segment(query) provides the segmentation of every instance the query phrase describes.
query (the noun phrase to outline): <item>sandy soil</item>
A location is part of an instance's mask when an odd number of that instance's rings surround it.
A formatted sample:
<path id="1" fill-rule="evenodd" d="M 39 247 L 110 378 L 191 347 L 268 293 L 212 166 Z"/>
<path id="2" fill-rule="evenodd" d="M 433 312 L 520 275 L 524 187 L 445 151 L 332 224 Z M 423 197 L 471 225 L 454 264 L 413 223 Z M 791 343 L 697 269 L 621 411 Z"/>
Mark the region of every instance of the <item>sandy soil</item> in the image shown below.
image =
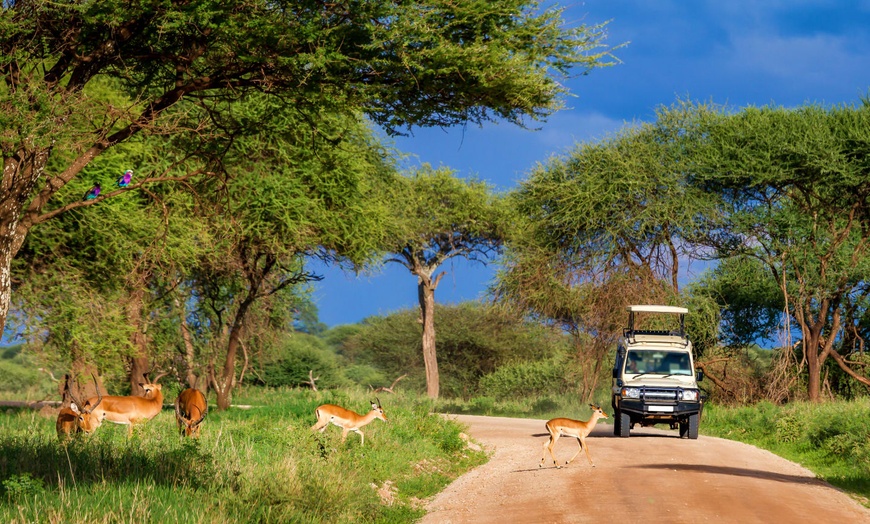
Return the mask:
<path id="1" fill-rule="evenodd" d="M 679 439 L 677 432 L 636 427 L 628 439 L 612 437 L 612 426 L 600 422 L 587 440 L 595 467 L 590 466 L 582 452 L 569 466 L 558 469 L 551 464 L 538 468 L 547 436 L 543 420 L 469 416 L 450 416 L 467 425 L 472 438 L 494 453 L 490 461 L 456 480 L 426 506 L 429 512 L 420 522 L 426 524 L 492 523 L 496 524 L 585 522 L 660 523 L 672 524 L 705 522 L 726 523 L 870 523 L 870 511 L 842 492 L 821 481 L 805 468 L 752 446 L 721 439 L 701 436 L 697 440 Z M 556 457 L 563 463 L 577 450 L 577 440 L 563 437 L 556 445 Z"/>

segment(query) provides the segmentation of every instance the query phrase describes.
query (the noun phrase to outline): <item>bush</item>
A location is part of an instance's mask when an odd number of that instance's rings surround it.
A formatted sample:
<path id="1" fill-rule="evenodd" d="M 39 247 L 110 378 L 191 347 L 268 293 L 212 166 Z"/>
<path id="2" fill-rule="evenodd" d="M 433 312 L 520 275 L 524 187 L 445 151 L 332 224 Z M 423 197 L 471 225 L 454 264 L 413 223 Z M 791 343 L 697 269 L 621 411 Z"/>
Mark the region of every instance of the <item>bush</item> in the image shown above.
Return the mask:
<path id="1" fill-rule="evenodd" d="M 324 388 L 331 388 L 344 386 L 350 383 L 341 371 L 337 356 L 318 338 L 307 334 L 295 333 L 290 336 L 273 352 L 262 359 L 258 376 L 258 383 L 272 387 L 297 387 L 305 385 L 309 380 L 309 371 L 318 379 L 316 386 Z"/>
<path id="2" fill-rule="evenodd" d="M 569 337 L 556 329 L 517 319 L 498 309 L 472 302 L 448 306 L 436 305 L 437 338 L 436 342 L 441 396 L 449 398 L 470 398 L 479 394 L 478 385 L 481 378 L 512 362 L 535 362 L 559 358 L 573 351 Z M 383 317 L 372 317 L 365 320 L 357 330 L 343 329 L 344 336 L 329 338 L 340 341 L 339 352 L 353 364 L 366 364 L 382 371 L 388 380 L 407 374 L 402 383 L 403 390 L 424 392 L 426 387 L 418 309 L 414 308 Z"/>
<path id="3" fill-rule="evenodd" d="M 5 392 L 23 392 L 27 390 L 32 390 L 39 389 L 46 377 L 34 369 L 24 367 L 12 361 L 0 359 L 0 391 Z"/>
<path id="4" fill-rule="evenodd" d="M 356 384 L 365 387 L 371 386 L 375 387 L 379 387 L 383 385 L 388 385 L 388 381 L 383 372 L 372 366 L 363 364 L 355 364 L 349 366 L 344 369 L 344 373 L 347 378 Z"/>
<path id="5" fill-rule="evenodd" d="M 828 380 L 830 384 L 832 392 L 840 398 L 848 400 L 870 397 L 870 389 L 865 385 L 850 376 L 845 372 L 834 362 L 829 361 L 825 363 L 825 372 L 828 376 Z M 849 361 L 858 363 L 866 369 L 870 366 L 870 353 L 865 352 L 863 353 L 856 353 L 848 356 Z"/>
<path id="6" fill-rule="evenodd" d="M 521 397 L 530 397 L 542 395 L 561 393 L 565 391 L 563 365 L 557 358 L 544 361 L 532 362 L 522 362 L 505 365 L 493 372 L 482 377 L 479 382 L 479 390 L 481 394 L 498 398 Z"/>

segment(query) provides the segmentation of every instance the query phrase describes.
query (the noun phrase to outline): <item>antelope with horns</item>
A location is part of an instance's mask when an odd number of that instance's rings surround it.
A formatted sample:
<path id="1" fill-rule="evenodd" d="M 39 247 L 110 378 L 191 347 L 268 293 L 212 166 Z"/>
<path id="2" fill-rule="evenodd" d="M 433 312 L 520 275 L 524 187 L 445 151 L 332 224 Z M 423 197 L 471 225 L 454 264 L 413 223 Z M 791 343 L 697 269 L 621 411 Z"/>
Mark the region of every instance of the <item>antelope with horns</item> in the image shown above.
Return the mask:
<path id="1" fill-rule="evenodd" d="M 175 413 L 179 431 L 182 437 L 187 436 L 199 437 L 201 424 L 207 414 L 208 408 L 207 401 L 205 395 L 197 389 L 189 388 L 182 391 L 178 396 L 175 402 Z"/>
<path id="2" fill-rule="evenodd" d="M 81 431 L 77 424 L 78 414 L 72 407 L 72 401 L 71 405 L 66 407 L 61 407 L 56 422 L 56 429 L 58 437 L 63 442 L 67 441 L 73 436 Z M 62 402 L 66 401 L 68 396 L 72 400 L 70 384 L 70 374 L 64 375 L 64 383 L 62 397 Z"/>
<path id="3" fill-rule="evenodd" d="M 162 410 L 163 402 L 162 386 L 156 383 L 163 374 L 155 378 L 153 382 L 148 379 L 147 374 L 142 374 L 146 381 L 138 384 L 144 389 L 144 396 L 102 396 L 97 390 L 97 397 L 90 398 L 83 404 L 73 397 L 74 403 L 71 404 L 71 408 L 78 413 L 78 427 L 87 434 L 91 434 L 106 420 L 117 424 L 128 425 L 128 438 L 132 436 L 134 426 L 146 422 L 155 416 Z"/>

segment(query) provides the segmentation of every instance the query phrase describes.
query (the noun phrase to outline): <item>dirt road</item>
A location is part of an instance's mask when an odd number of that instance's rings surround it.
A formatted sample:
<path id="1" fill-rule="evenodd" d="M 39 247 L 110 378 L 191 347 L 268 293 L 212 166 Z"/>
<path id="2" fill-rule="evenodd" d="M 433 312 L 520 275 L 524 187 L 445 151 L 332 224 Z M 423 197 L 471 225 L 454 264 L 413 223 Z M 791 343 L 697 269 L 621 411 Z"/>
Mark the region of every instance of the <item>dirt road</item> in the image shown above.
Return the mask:
<path id="1" fill-rule="evenodd" d="M 499 524 L 584 522 L 657 523 L 673 524 L 706 522 L 725 523 L 870 523 L 870 511 L 843 493 L 818 480 L 807 469 L 754 447 L 726 440 L 701 436 L 698 440 L 679 439 L 677 432 L 635 427 L 629 439 L 612 437 L 612 426 L 600 423 L 587 440 L 595 467 L 591 467 L 582 452 L 569 466 L 557 469 L 550 465 L 539 469 L 546 432 L 543 420 L 466 416 L 450 416 L 467 425 L 472 438 L 495 453 L 490 462 L 462 476 L 428 504 L 429 513 L 419 522 L 426 524 L 495 523 Z M 556 445 L 556 455 L 562 464 L 577 450 L 577 439 L 563 438 Z"/>

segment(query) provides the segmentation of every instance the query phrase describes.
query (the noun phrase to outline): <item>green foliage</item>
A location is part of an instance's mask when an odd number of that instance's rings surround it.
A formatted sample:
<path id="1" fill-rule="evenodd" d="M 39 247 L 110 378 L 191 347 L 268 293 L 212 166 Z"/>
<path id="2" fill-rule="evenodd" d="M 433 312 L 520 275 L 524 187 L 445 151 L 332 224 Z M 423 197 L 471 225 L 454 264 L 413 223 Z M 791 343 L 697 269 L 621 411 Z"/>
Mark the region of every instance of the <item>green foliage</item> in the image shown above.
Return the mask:
<path id="1" fill-rule="evenodd" d="M 54 390 L 49 384 L 49 379 L 47 375 L 36 370 L 30 366 L 26 366 L 14 361 L 3 359 L 0 362 L 0 394 L 7 398 L 19 398 L 23 395 L 35 400 L 39 398 L 41 394 L 56 394 Z"/>
<path id="2" fill-rule="evenodd" d="M 865 402 L 840 402 L 814 403 L 796 403 L 780 406 L 768 403 L 732 408 L 710 405 L 705 408 L 701 427 L 703 432 L 756 445 L 808 467 L 822 479 L 836 486 L 865 498 L 870 497 L 870 453 L 866 444 L 870 438 L 870 409 Z"/>
<path id="3" fill-rule="evenodd" d="M 315 384 L 320 388 L 333 388 L 347 385 L 347 381 L 342 370 L 339 365 L 338 357 L 317 337 L 302 333 L 295 333 L 284 337 L 283 341 L 272 351 L 262 356 L 259 366 L 258 383 L 272 387 L 297 387 L 304 386 L 309 380 L 309 372 L 312 372 L 314 377 L 319 379 Z"/>
<path id="4" fill-rule="evenodd" d="M 22 349 L 25 346 L 22 344 L 15 344 L 17 345 L 6 346 L 2 348 L 2 354 L 0 354 L 0 358 L 7 360 L 10 360 L 15 358 L 20 354 Z"/>
<path id="5" fill-rule="evenodd" d="M 542 361 L 509 363 L 501 366 L 493 372 L 481 377 L 479 384 L 480 391 L 485 394 L 497 398 L 507 398 L 530 397 L 552 394 L 559 394 L 571 389 L 571 385 L 565 383 L 566 376 L 564 370 L 566 364 L 564 359 L 553 359 Z"/>
<path id="6" fill-rule="evenodd" d="M 866 155 L 870 143 L 870 106 L 850 106 L 825 107 L 815 103 L 797 108 L 750 107 L 734 113 L 726 109 L 689 105 L 671 111 L 686 135 L 698 132 L 695 139 L 687 142 L 687 153 L 693 159 L 691 185 L 717 197 L 717 220 L 709 220 L 698 244 L 721 258 L 750 257 L 758 262 L 748 263 L 743 261 L 728 269 L 745 275 L 768 273 L 770 282 L 759 286 L 757 277 L 741 283 L 750 286 L 747 292 L 758 291 L 758 302 L 741 300 L 740 293 L 729 293 L 738 306 L 750 302 L 767 315 L 759 315 L 761 328 L 769 318 L 773 285 L 781 291 L 780 301 L 802 334 L 804 356 L 811 366 L 822 366 L 825 341 L 838 337 L 842 328 L 846 338 L 855 339 L 855 330 L 836 322 L 856 325 L 866 306 L 866 276 L 870 270 L 870 235 L 866 226 L 870 205 L 864 196 L 868 189 Z M 822 388 L 817 374 L 807 381 L 807 397 L 817 401 Z"/>
<path id="7" fill-rule="evenodd" d="M 63 220 L 22 247 L 25 261 L 11 280 L 24 283 L 17 306 L 38 324 L 33 332 L 59 360 L 93 363 L 116 374 L 133 351 L 128 340 L 144 333 L 144 319 L 166 330 L 154 336 L 167 355 L 148 355 L 168 362 L 170 322 L 162 315 L 188 316 L 163 304 L 142 304 L 143 298 L 165 298 L 176 289 L 194 289 L 180 304 L 211 302 L 211 310 L 195 320 L 213 361 L 225 325 L 254 325 L 247 316 L 250 302 L 313 277 L 302 268 L 307 255 L 365 265 L 383 240 L 385 199 L 373 197 L 389 170 L 388 153 L 374 137 L 369 121 L 391 134 L 425 126 L 543 119 L 561 107 L 565 88 L 558 77 L 611 64 L 603 26 L 565 25 L 560 10 L 524 0 L 479 3 L 375 1 L 344 4 L 313 2 L 198 3 L 181 5 L 152 0 L 130 3 L 110 0 L 96 3 L 4 2 L 2 9 L 2 78 L 0 85 L 0 147 L 3 159 L 21 158 L 18 171 L 30 174 L 10 180 L 1 222 L 14 228 L 0 236 L 1 270 L 6 271 L 34 224 Z M 141 187 L 122 190 L 110 186 L 125 168 L 132 168 Z M 97 181 L 104 185 L 100 199 L 83 203 L 82 193 Z M 122 304 L 141 309 L 141 318 L 122 318 Z M 189 191 L 197 195 L 179 212 L 176 197 Z M 0 297 L 8 302 L 11 289 L 3 288 Z M 75 27 L 76 31 L 56 32 L 53 27 Z M 214 220 L 187 220 L 198 213 Z M 232 377 L 221 377 L 228 393 Z"/>
<path id="8" fill-rule="evenodd" d="M 471 397 L 479 394 L 479 380 L 485 375 L 510 362 L 533 362 L 551 359 L 570 351 L 569 339 L 555 330 L 529 322 L 518 321 L 501 310 L 470 302 L 448 306 L 436 306 L 439 364 L 441 379 L 441 394 L 448 397 Z M 405 374 L 409 376 L 396 386 L 414 391 L 425 391 L 425 381 L 420 336 L 419 312 L 411 309 L 384 317 L 372 317 L 365 320 L 357 332 L 345 339 L 340 350 L 350 363 L 367 364 L 379 369 L 389 381 Z"/>
<path id="9" fill-rule="evenodd" d="M 728 345 L 745 345 L 764 340 L 776 340 L 779 334 L 784 304 L 782 293 L 771 276 L 769 270 L 756 259 L 747 257 L 736 257 L 723 260 L 691 285 L 692 295 L 709 297 L 720 311 L 722 317 L 720 336 L 722 342 Z"/>
<path id="10" fill-rule="evenodd" d="M 35 496 L 44 491 L 44 484 L 42 479 L 32 477 L 30 473 L 26 473 L 19 475 L 14 475 L 2 481 L 3 490 L 8 499 L 11 503 L 20 498 Z"/>
<path id="11" fill-rule="evenodd" d="M 829 359 L 825 364 L 823 373 L 825 373 L 832 392 L 840 399 L 847 400 L 866 398 L 870 395 L 870 388 L 845 372 L 834 362 Z M 862 370 L 870 369 L 870 353 L 866 352 L 860 353 L 853 353 L 846 358 L 850 366 L 860 374 Z M 865 371 L 864 376 L 868 375 Z"/>
<path id="12" fill-rule="evenodd" d="M 373 387 L 386 385 L 390 382 L 384 374 L 384 373 L 373 366 L 364 364 L 354 364 L 343 368 L 344 375 L 356 384 L 365 387 L 371 386 Z"/>
<path id="13" fill-rule="evenodd" d="M 584 402 L 576 393 L 563 393 L 538 396 L 510 397 L 495 398 L 490 396 L 479 396 L 468 399 L 439 399 L 435 405 L 436 411 L 444 413 L 528 418 L 547 419 L 558 417 L 570 416 L 577 419 L 581 419 L 589 414 L 588 402 Z M 609 414 L 610 391 L 602 389 L 594 394 L 592 402 L 605 406 L 605 412 Z"/>

